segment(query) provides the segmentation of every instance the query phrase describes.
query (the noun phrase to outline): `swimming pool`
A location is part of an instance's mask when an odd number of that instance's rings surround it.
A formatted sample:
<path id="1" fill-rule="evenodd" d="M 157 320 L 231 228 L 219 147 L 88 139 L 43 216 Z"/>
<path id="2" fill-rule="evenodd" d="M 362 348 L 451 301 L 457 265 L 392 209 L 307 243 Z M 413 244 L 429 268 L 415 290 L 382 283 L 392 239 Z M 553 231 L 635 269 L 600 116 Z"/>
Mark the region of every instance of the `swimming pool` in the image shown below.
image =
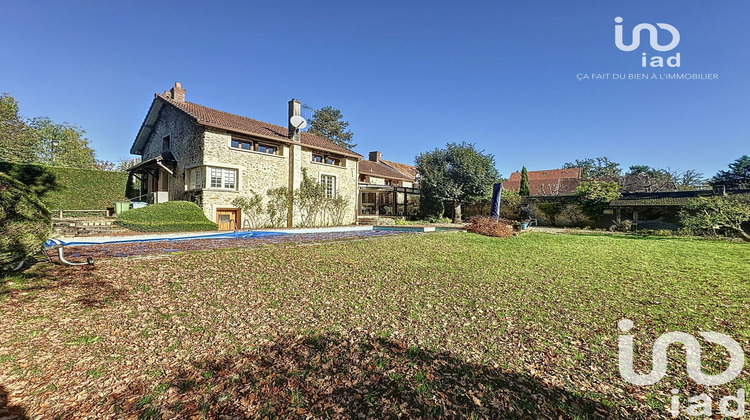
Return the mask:
<path id="1" fill-rule="evenodd" d="M 108 237 L 104 240 L 99 240 L 81 241 L 71 240 L 67 241 L 61 240 L 62 244 L 66 246 L 76 246 L 127 243 L 151 242 L 168 241 L 180 241 L 200 239 L 243 239 L 252 237 L 257 238 L 271 236 L 285 235 L 289 234 L 284 232 L 264 231 L 234 231 L 232 232 L 206 234 L 196 234 L 176 236 L 135 237 L 124 237 L 121 239 L 112 239 Z M 51 246 L 55 244 L 49 240 L 45 244 L 45 246 Z"/>
<path id="2" fill-rule="evenodd" d="M 261 230 L 199 233 L 194 232 L 188 233 L 178 233 L 146 234 L 129 236 L 113 237 L 104 236 L 100 237 L 74 238 L 58 238 L 62 245 L 69 246 L 80 246 L 114 244 L 140 243 L 147 242 L 199 240 L 234 239 L 247 239 L 299 234 L 315 234 L 361 232 L 373 231 L 373 226 L 344 226 L 342 227 L 310 228 L 276 229 L 265 231 Z M 45 246 L 52 246 L 53 242 L 48 240 Z"/>
<path id="3" fill-rule="evenodd" d="M 426 232 L 449 231 L 458 231 L 462 228 L 444 227 L 418 226 L 373 226 L 373 230 L 380 231 L 408 232 Z"/>
<path id="4" fill-rule="evenodd" d="M 166 237 L 152 238 L 124 239 L 105 241 L 99 238 L 97 242 L 82 242 L 68 241 L 65 253 L 75 261 L 85 257 L 91 257 L 98 260 L 103 258 L 139 256 L 158 254 L 171 254 L 189 251 L 204 251 L 234 248 L 248 248 L 272 245 L 285 245 L 318 244 L 329 242 L 355 240 L 393 235 L 401 235 L 418 234 L 414 232 L 373 230 L 371 226 L 363 229 L 327 229 L 324 233 L 320 230 L 312 231 L 308 229 L 294 233 L 272 231 L 254 232 L 236 232 L 228 232 L 194 235 L 181 235 L 177 237 Z"/>

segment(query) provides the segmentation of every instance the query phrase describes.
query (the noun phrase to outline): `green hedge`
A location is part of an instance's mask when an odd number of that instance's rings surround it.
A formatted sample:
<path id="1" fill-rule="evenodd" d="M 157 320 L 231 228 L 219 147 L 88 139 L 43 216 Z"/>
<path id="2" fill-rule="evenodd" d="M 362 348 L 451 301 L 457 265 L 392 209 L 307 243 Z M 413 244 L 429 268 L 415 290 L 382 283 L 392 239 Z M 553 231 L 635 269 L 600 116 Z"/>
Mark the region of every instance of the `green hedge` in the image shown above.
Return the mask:
<path id="1" fill-rule="evenodd" d="M 127 180 L 127 172 L 93 170 L 0 162 L 0 171 L 20 181 L 37 194 L 49 210 L 102 210 L 113 206 L 114 201 L 125 201 L 125 191 Z"/>
<path id="2" fill-rule="evenodd" d="M 118 215 L 115 224 L 137 231 L 146 232 L 209 231 L 218 229 L 218 225 L 206 218 L 201 209 L 195 203 L 180 201 L 174 201 L 165 203 L 151 205 L 141 208 L 129 210 Z"/>
<path id="3" fill-rule="evenodd" d="M 52 227 L 50 214 L 35 194 L 29 189 L 18 181 L 0 172 L 0 268 L 6 265 L 16 263 L 40 251 L 44 243 L 51 233 Z"/>

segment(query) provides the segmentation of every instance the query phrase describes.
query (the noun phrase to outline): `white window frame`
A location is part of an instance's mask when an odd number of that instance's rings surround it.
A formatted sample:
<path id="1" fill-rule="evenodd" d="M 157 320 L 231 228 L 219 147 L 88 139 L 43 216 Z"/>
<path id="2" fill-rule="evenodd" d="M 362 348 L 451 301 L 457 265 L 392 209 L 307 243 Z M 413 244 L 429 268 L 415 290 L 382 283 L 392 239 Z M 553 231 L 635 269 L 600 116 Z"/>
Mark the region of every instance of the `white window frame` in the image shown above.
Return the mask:
<path id="1" fill-rule="evenodd" d="M 338 183 L 337 176 L 332 174 L 325 174 L 321 173 L 319 181 L 324 189 L 325 196 L 328 198 L 335 198 L 337 195 Z M 331 185 L 326 181 L 324 181 L 324 178 L 332 180 Z M 331 191 L 329 195 L 329 186 Z"/>
<path id="2" fill-rule="evenodd" d="M 189 170 L 188 183 L 188 190 L 198 190 L 204 188 L 204 167 L 197 167 Z"/>
<path id="3" fill-rule="evenodd" d="M 224 168 L 211 166 L 206 168 L 206 172 L 207 186 L 216 190 L 237 191 L 239 172 L 237 169 L 229 168 Z M 214 185 L 214 181 L 217 177 L 218 174 L 219 186 Z"/>

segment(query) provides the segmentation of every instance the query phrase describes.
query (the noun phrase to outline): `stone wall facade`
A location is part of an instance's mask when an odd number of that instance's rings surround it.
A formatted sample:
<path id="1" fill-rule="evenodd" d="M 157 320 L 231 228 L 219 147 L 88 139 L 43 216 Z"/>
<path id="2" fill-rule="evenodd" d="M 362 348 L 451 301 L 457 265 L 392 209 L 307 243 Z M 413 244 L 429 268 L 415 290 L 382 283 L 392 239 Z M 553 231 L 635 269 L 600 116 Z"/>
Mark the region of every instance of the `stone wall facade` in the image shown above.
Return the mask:
<path id="1" fill-rule="evenodd" d="M 358 159 L 341 157 L 342 166 L 312 162 L 313 150 L 298 143 L 294 144 L 257 137 L 234 134 L 228 131 L 200 125 L 183 112 L 172 106 L 165 105 L 161 110 L 150 135 L 143 147 L 142 160 L 146 161 L 163 154 L 163 139 L 169 135 L 169 150 L 178 161 L 173 175 L 158 167 L 157 191 L 169 191 L 169 201 L 184 200 L 196 202 L 209 220 L 216 221 L 216 211 L 222 209 L 237 209 L 232 203 L 238 197 L 251 197 L 255 192 L 263 198 L 264 214 L 268 201 L 267 191 L 280 187 L 298 188 L 302 179 L 302 169 L 319 182 L 322 174 L 336 177 L 337 194 L 345 198 L 349 204 L 344 224 L 356 223 L 358 167 Z M 236 189 L 212 188 L 210 184 L 210 168 L 216 168 L 236 170 Z M 279 154 L 270 154 L 231 147 L 232 137 L 278 147 Z M 202 183 L 194 186 L 193 177 L 195 170 L 200 170 Z M 301 223 L 299 211 L 295 208 L 292 221 L 295 226 Z M 154 191 L 151 175 L 147 181 L 148 193 Z M 243 215 L 238 227 L 243 227 L 247 217 Z"/>
<path id="2" fill-rule="evenodd" d="M 290 146 L 283 144 L 262 140 L 262 142 L 279 147 L 280 155 L 274 155 L 252 151 L 241 150 L 231 147 L 232 134 L 223 130 L 207 129 L 204 135 L 205 150 L 202 165 L 204 170 L 211 167 L 233 169 L 237 169 L 237 189 L 233 191 L 218 189 L 212 189 L 207 181 L 202 191 L 202 205 L 204 212 L 209 219 L 216 220 L 216 210 L 237 208 L 231 202 L 239 196 L 250 197 L 253 192 L 262 196 L 264 200 L 263 207 L 267 205 L 267 190 L 289 186 L 289 160 Z M 256 139 L 243 136 L 242 138 L 250 140 Z M 246 218 L 243 214 L 243 223 Z"/>
<path id="3" fill-rule="evenodd" d="M 163 151 L 163 139 L 169 135 L 170 143 L 170 151 L 175 157 L 178 162 L 174 174 L 170 175 L 165 169 L 159 169 L 158 191 L 169 191 L 169 200 L 185 200 L 185 180 L 186 176 L 185 169 L 199 165 L 203 159 L 203 128 L 182 112 L 172 106 L 164 106 L 161 111 L 161 115 L 156 121 L 150 135 L 143 148 L 142 161 L 146 161 L 161 155 Z M 151 182 L 147 182 L 147 193 L 153 192 Z"/>
<path id="4" fill-rule="evenodd" d="M 301 168 L 306 169 L 307 174 L 320 182 L 321 175 L 331 175 L 336 177 L 337 195 L 344 197 L 349 204 L 347 211 L 347 217 L 344 221 L 345 224 L 355 223 L 358 203 L 358 161 L 350 158 L 342 159 L 342 166 L 332 165 L 314 162 L 312 160 L 313 150 L 302 147 Z"/>

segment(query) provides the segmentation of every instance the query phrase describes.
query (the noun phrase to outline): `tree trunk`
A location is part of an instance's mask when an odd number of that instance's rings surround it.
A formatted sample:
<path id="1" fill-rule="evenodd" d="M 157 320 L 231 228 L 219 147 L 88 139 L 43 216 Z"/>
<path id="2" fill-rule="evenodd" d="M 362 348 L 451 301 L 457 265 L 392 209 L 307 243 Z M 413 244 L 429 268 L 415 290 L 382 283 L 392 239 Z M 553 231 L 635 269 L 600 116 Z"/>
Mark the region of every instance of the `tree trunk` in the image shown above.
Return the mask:
<path id="1" fill-rule="evenodd" d="M 461 206 L 461 202 L 456 200 L 454 200 L 454 201 L 453 223 L 461 223 L 462 221 Z"/>
<path id="2" fill-rule="evenodd" d="M 735 230 L 744 241 L 749 242 L 750 242 L 750 234 L 749 234 L 740 228 L 741 229 L 735 229 Z"/>

